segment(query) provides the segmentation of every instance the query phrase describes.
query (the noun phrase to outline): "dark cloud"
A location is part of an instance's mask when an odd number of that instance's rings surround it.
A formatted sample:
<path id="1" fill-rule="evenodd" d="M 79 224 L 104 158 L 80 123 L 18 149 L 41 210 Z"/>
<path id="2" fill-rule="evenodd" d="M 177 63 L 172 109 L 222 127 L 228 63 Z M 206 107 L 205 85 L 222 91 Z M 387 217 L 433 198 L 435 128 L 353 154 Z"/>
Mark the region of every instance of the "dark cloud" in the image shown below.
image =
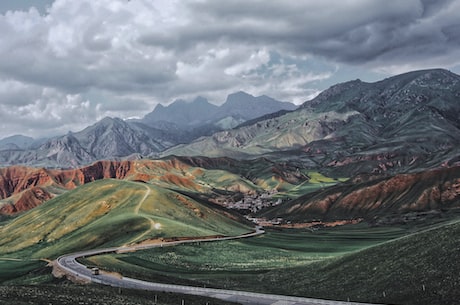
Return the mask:
<path id="1" fill-rule="evenodd" d="M 416 1 L 319 1 L 314 3 L 305 1 L 229 1 L 225 2 L 209 1 L 202 1 L 190 4 L 189 8 L 196 22 L 176 31 L 173 36 L 179 37 L 183 46 L 198 41 L 215 41 L 222 38 L 236 42 L 280 46 L 297 54 L 313 54 L 330 58 L 341 62 L 354 64 L 359 63 L 378 66 L 382 60 L 396 64 L 402 61 L 415 60 L 429 60 L 439 55 L 454 58 L 458 55 L 460 17 L 456 16 L 460 5 L 458 1 L 432 1 L 428 0 Z"/>
<path id="2" fill-rule="evenodd" d="M 52 0 L 36 2 L 39 10 L 29 9 L 32 1 L 24 1 L 17 7 L 0 4 L 0 103 L 5 119 L 20 118 L 23 125 L 37 127 L 40 120 L 50 118 L 48 130 L 76 129 L 82 124 L 108 115 L 124 117 L 142 116 L 159 102 L 166 103 L 179 98 L 191 99 L 199 95 L 205 96 L 215 103 L 223 102 L 227 94 L 243 89 L 255 95 L 264 94 L 283 100 L 300 102 L 312 97 L 327 86 L 339 81 L 370 76 L 384 76 L 409 70 L 431 67 L 451 68 L 460 66 L 460 20 L 457 13 L 460 9 L 460 0 L 414 0 L 392 1 L 359 0 L 285 1 L 263 0 L 244 1 L 186 0 L 179 1 L 161 0 L 104 0 L 92 1 Z M 85 119 L 79 123 L 75 114 Z M 9 125 L 4 125 L 3 133 L 7 132 Z M 84 116 L 85 111 L 90 111 L 91 115 Z M 66 115 L 72 119 L 63 120 Z"/>

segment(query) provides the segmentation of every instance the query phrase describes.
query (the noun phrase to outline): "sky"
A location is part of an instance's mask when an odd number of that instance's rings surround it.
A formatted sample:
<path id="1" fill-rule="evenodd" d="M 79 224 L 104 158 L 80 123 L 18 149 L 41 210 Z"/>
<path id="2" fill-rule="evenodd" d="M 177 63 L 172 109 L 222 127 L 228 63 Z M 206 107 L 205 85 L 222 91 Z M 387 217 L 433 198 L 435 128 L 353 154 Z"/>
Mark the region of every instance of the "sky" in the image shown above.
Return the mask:
<path id="1" fill-rule="evenodd" d="M 412 70 L 432 68 L 444 68 L 460 75 L 460 0 L 321 0 L 251 0 L 78 0 L 1 0 L 0 6 L 0 139 L 17 133 L 38 138 L 78 131 L 107 116 L 124 118 L 141 118 L 160 104 L 167 105 L 177 99 L 191 100 L 200 95 L 215 104 L 223 104 L 227 95 L 241 90 L 257 96 L 264 95 L 298 104 L 310 99 L 333 84 L 355 79 L 371 82 Z"/>

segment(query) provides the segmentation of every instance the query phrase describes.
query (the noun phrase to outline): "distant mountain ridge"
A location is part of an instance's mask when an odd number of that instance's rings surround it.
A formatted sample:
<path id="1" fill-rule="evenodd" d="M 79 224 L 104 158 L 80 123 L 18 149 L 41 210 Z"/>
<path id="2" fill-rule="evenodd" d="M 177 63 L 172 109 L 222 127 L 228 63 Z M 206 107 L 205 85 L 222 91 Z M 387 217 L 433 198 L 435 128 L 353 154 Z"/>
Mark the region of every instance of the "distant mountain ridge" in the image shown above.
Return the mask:
<path id="1" fill-rule="evenodd" d="M 145 116 L 141 122 L 147 125 L 158 128 L 168 123 L 181 129 L 190 130 L 190 128 L 195 128 L 199 130 L 207 129 L 213 131 L 232 128 L 243 122 L 265 115 L 282 110 L 293 110 L 297 108 L 294 104 L 286 102 L 281 102 L 264 95 L 256 97 L 247 93 L 241 91 L 229 95 L 224 104 L 217 106 L 208 102 L 208 100 L 202 97 L 198 97 L 191 102 L 187 102 L 183 100 L 178 100 L 167 106 L 157 105 L 153 111 Z"/>
<path id="2" fill-rule="evenodd" d="M 27 165 L 47 167 L 55 167 L 70 168 L 77 167 L 83 164 L 89 164 L 97 160 L 106 159 L 127 159 L 138 158 L 142 155 L 147 155 L 161 151 L 170 146 L 174 145 L 174 136 L 139 123 L 128 123 L 120 119 L 107 117 L 93 125 L 88 127 L 81 131 L 50 139 L 36 148 L 31 148 L 20 150 L 8 150 L 0 151 L 0 160 L 1 164 L 6 165 L 22 164 Z"/>
<path id="3" fill-rule="evenodd" d="M 141 121 L 142 122 L 148 125 L 156 126 L 155 123 L 162 122 L 167 122 L 175 124 L 182 127 L 189 126 L 194 126 L 206 123 L 212 119 L 213 115 L 219 107 L 208 102 L 208 100 L 202 97 L 198 97 L 189 103 L 183 100 L 178 100 L 167 106 L 163 106 L 162 104 L 158 104 L 153 111 L 146 115 Z"/>
<path id="4" fill-rule="evenodd" d="M 266 157 L 277 159 L 293 159 L 336 177 L 350 177 L 360 173 L 397 173 L 435 168 L 446 164 L 454 165 L 460 162 L 460 87 L 460 76 L 443 69 L 434 69 L 411 72 L 391 77 L 378 82 L 368 83 L 356 80 L 335 85 L 295 110 L 276 110 L 282 103 L 265 96 L 255 97 L 243 92 L 228 95 L 227 102 L 220 106 L 212 105 L 203 98 L 197 98 L 192 103 L 178 102 L 167 107 L 159 106 L 145 118 L 161 118 L 173 109 L 174 115 L 169 119 L 155 122 L 129 121 L 107 118 L 79 132 L 51 139 L 25 150 L 15 144 L 0 150 L 0 162 L 3 166 L 18 164 L 51 167 L 75 167 L 103 159 L 117 160 L 171 155 L 246 158 Z M 263 114 L 262 108 L 271 112 Z M 176 122 L 182 120 L 182 126 Z"/>
<path id="5" fill-rule="evenodd" d="M 216 131 L 230 129 L 247 120 L 252 119 L 260 114 L 266 114 L 273 110 L 288 109 L 296 108 L 295 104 L 280 102 L 266 96 L 256 97 L 243 92 L 239 92 L 228 96 L 226 103 L 221 106 L 212 105 L 204 98 L 198 97 L 190 103 L 179 100 L 166 107 L 159 105 L 142 120 L 135 120 L 125 121 L 118 118 L 106 118 L 78 132 L 70 132 L 66 135 L 38 141 L 31 138 L 19 135 L 0 140 L 0 162 L 2 166 L 22 164 L 32 166 L 72 168 L 91 163 L 98 160 L 108 159 L 113 160 L 138 158 L 155 155 L 164 150 L 181 143 L 187 143 L 198 137 L 211 134 Z"/>
<path id="6" fill-rule="evenodd" d="M 312 100 L 306 102 L 297 110 L 286 113 L 280 113 L 254 120 L 235 129 L 216 133 L 209 137 L 198 139 L 191 143 L 174 147 L 162 154 L 186 155 L 229 156 L 237 158 L 252 158 L 262 154 L 269 157 L 296 158 L 312 166 L 338 176 L 351 176 L 361 172 L 374 173 L 391 171 L 396 173 L 424 168 L 432 168 L 457 161 L 460 154 L 460 102 L 460 76 L 443 69 L 435 69 L 410 72 L 373 83 L 367 83 L 357 80 L 335 85 L 328 89 Z"/>
<path id="7" fill-rule="evenodd" d="M 14 135 L 0 140 L 0 149 L 24 149 L 28 147 L 34 142 L 33 138 L 21 135 Z"/>

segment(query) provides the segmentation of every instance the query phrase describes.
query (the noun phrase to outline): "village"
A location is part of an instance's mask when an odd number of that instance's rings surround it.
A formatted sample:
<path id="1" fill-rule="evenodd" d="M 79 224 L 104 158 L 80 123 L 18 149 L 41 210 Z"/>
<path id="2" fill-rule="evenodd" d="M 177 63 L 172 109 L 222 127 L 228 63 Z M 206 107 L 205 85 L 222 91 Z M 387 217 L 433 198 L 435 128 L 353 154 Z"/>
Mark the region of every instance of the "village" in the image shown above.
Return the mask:
<path id="1" fill-rule="evenodd" d="M 276 206 L 282 203 L 282 198 L 274 199 L 273 196 L 279 192 L 275 189 L 270 191 L 262 193 L 246 194 L 240 200 L 236 201 L 232 198 L 221 198 L 217 200 L 216 199 L 217 203 L 229 209 L 237 210 L 243 213 L 256 213 L 264 208 Z"/>

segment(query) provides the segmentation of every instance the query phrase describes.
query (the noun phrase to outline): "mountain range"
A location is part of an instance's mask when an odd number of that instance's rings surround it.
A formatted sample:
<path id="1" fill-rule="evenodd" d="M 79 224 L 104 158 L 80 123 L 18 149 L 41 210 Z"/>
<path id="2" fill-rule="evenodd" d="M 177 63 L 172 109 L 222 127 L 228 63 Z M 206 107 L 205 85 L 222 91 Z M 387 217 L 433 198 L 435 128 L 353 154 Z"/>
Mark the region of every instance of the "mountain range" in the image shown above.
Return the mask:
<path id="1" fill-rule="evenodd" d="M 243 92 L 238 92 L 228 96 L 226 102 L 220 106 L 213 105 L 203 98 L 199 97 L 189 103 L 179 100 L 166 107 L 159 105 L 142 119 L 125 121 L 121 119 L 107 117 L 81 131 L 47 139 L 35 140 L 29 137 L 18 135 L 0 140 L 0 162 L 3 166 L 20 164 L 34 166 L 68 168 L 74 168 L 100 160 L 136 159 L 145 156 L 153 156 L 166 149 L 181 143 L 187 143 L 198 137 L 234 127 L 241 123 L 269 113 L 281 110 L 292 110 L 297 107 L 293 104 L 285 102 L 280 102 L 266 96 L 255 97 Z"/>
<path id="2" fill-rule="evenodd" d="M 177 101 L 168 106 L 158 106 L 141 120 L 125 121 L 115 118 L 106 118 L 82 131 L 46 140 L 34 141 L 30 138 L 16 136 L 0 141 L 0 161 L 2 165 L 21 164 L 47 167 L 76 168 L 102 159 L 126 160 L 173 155 L 183 156 L 232 157 L 236 159 L 253 159 L 263 157 L 271 160 L 297 162 L 299 168 L 308 168 L 336 178 L 360 175 L 367 178 L 381 174 L 390 175 L 458 165 L 460 158 L 460 102 L 460 76 L 443 69 L 434 69 L 410 72 L 372 83 L 355 80 L 332 86 L 313 99 L 304 103 L 297 110 L 293 104 L 282 103 L 265 96 L 255 97 L 243 92 L 231 94 L 223 105 L 216 107 L 200 96 L 191 102 Z M 215 132 L 209 136 L 202 136 L 208 132 L 221 128 L 218 124 L 221 120 L 244 122 L 234 128 Z"/>
<path id="3" fill-rule="evenodd" d="M 439 167 L 444 164 L 452 165 L 458 161 L 460 142 L 460 124 L 458 118 L 460 114 L 460 76 L 443 69 L 410 72 L 373 83 L 368 83 L 356 80 L 332 86 L 313 99 L 304 103 L 299 109 L 287 113 L 282 112 L 251 121 L 234 129 L 216 133 L 209 137 L 201 138 L 190 143 L 172 147 L 161 154 L 183 155 L 230 156 L 238 158 L 252 158 L 263 155 L 269 158 L 282 159 L 295 159 L 335 176 L 350 176 L 362 173 L 395 173 Z"/>
<path id="4" fill-rule="evenodd" d="M 167 106 L 157 105 L 155 109 L 141 120 L 142 123 L 155 127 L 162 126 L 165 124 L 173 124 L 179 128 L 187 130 L 205 125 L 219 129 L 229 129 L 249 120 L 281 110 L 294 110 L 296 107 L 293 103 L 281 102 L 267 96 L 261 96 L 255 97 L 247 93 L 241 91 L 229 95 L 224 103 L 220 107 L 210 103 L 204 97 L 198 97 L 189 103 L 183 100 L 178 100 Z"/>

